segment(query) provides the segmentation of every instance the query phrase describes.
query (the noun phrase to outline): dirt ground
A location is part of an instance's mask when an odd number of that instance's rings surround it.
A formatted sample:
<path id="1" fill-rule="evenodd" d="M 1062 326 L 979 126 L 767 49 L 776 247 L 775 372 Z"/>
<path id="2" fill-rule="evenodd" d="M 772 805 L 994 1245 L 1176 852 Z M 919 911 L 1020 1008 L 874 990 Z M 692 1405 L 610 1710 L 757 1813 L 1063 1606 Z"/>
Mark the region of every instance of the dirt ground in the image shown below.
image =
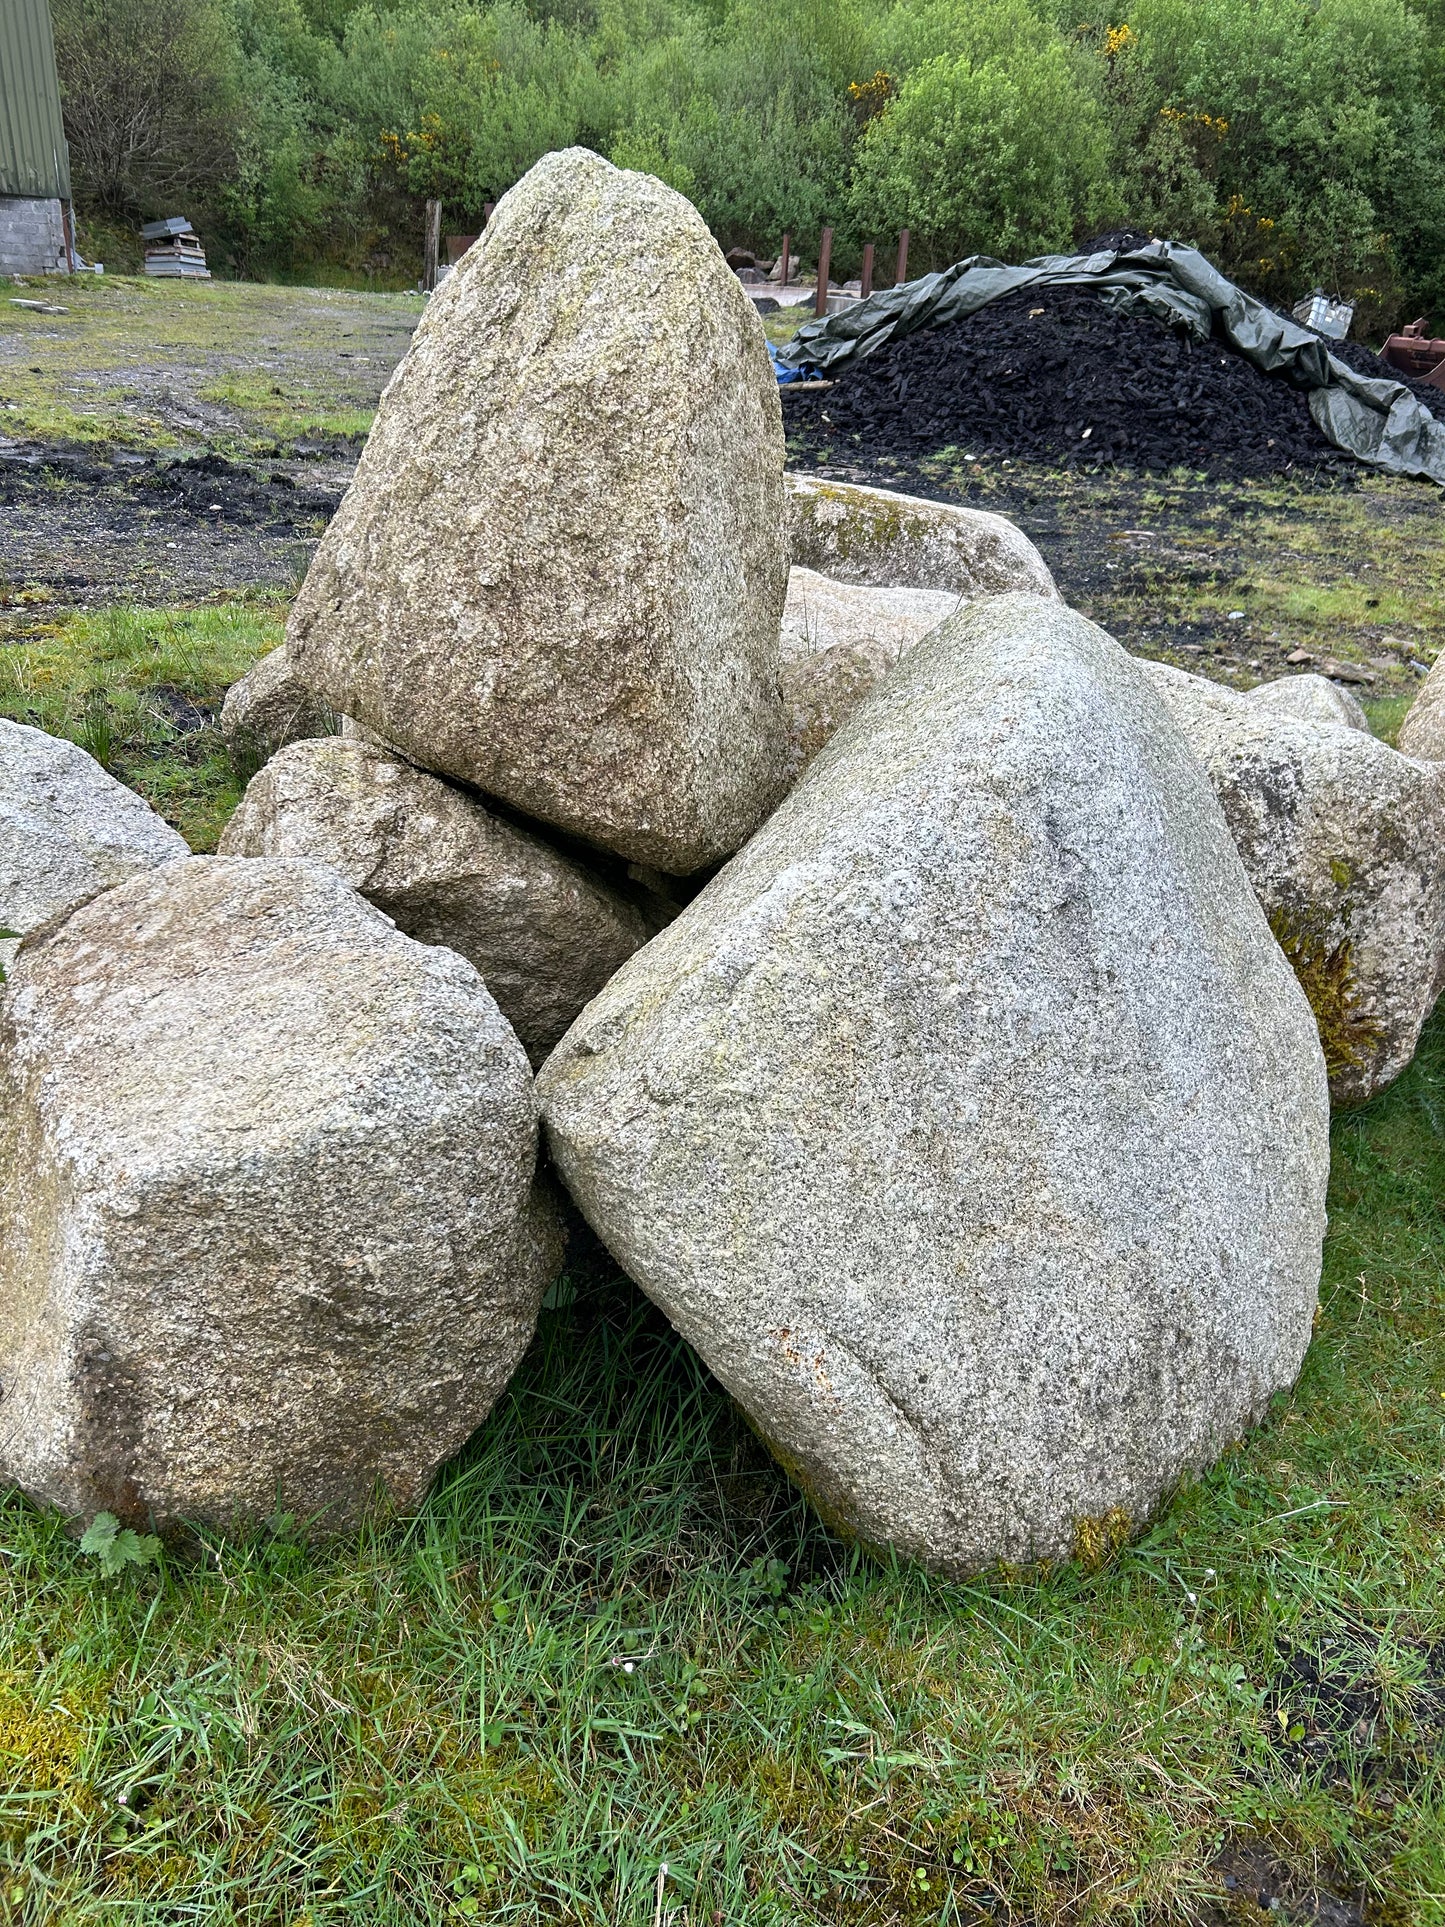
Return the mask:
<path id="1" fill-rule="evenodd" d="M 61 315 L 11 305 L 50 297 L 58 284 L 0 285 L 0 618 L 9 635 L 61 610 L 122 603 L 175 607 L 258 591 L 290 594 L 350 476 L 379 394 L 422 313 L 421 297 L 214 283 L 194 285 L 107 277 L 64 285 Z M 1166 657 L 1239 685 L 1309 667 L 1341 675 L 1391 723 L 1435 655 L 1445 614 L 1445 564 L 1439 545 L 1441 504 L 1433 487 L 1358 472 L 1343 479 L 1216 484 L 1179 470 L 1163 477 L 974 462 L 953 450 L 919 462 L 856 450 L 827 472 L 996 510 L 1018 522 L 1041 548 L 1066 597 L 1139 653 Z M 815 454 L 794 437 L 794 465 L 815 468 Z"/>
<path id="2" fill-rule="evenodd" d="M 812 450 L 789 439 L 796 466 L 997 511 L 1017 523 L 1040 548 L 1067 600 L 1106 628 L 1134 653 L 1166 659 L 1242 688 L 1272 677 L 1309 670 L 1336 675 L 1367 702 L 1403 706 L 1434 659 L 1445 622 L 1445 556 L 1441 555 L 1442 502 L 1434 486 L 1360 471 L 1341 481 L 1210 482 L 1178 469 L 1165 476 L 1041 469 L 1018 463 L 974 463 L 947 453 L 921 464 L 880 456 L 815 466 Z"/>
<path id="3" fill-rule="evenodd" d="M 425 304 L 420 296 L 79 276 L 73 282 L 0 283 L 0 594 L 12 607 L 93 607 L 119 601 L 172 606 L 245 590 L 293 588 L 352 473 L 382 389 L 407 345 Z M 66 312 L 49 315 L 15 303 L 52 300 Z"/>

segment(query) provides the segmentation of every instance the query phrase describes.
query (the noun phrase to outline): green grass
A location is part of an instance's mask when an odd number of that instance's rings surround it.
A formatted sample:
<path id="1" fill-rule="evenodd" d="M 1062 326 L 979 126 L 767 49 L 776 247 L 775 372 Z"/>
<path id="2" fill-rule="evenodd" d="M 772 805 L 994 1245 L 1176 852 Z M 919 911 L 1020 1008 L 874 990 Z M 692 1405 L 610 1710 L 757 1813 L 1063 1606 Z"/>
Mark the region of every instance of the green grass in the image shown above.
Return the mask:
<path id="1" fill-rule="evenodd" d="M 0 280 L 0 435 L 48 444 L 111 445 L 156 451 L 215 448 L 237 457 L 262 455 L 280 439 L 334 435 L 361 438 L 370 426 L 377 400 L 426 303 L 414 294 L 222 281 L 196 282 L 110 274 L 16 283 Z M 9 296 L 54 301 L 67 312 L 52 316 L 14 308 Z"/>
<path id="2" fill-rule="evenodd" d="M 265 376 L 228 373 L 196 389 L 200 399 L 221 403 L 248 422 L 253 433 L 265 434 L 283 442 L 312 437 L 341 436 L 363 441 L 372 426 L 375 409 L 332 405 L 327 392 L 329 383 L 320 377 L 287 390 Z"/>
<path id="3" fill-rule="evenodd" d="M 1365 698 L 1363 704 L 1372 733 L 1393 747 L 1397 745 L 1398 734 L 1414 698 L 1410 695 L 1379 698 Z"/>
<path id="4" fill-rule="evenodd" d="M 764 332 L 768 340 L 773 344 L 780 347 L 790 341 L 804 323 L 813 318 L 813 307 L 809 304 L 781 309 L 761 316 Z"/>
<path id="5" fill-rule="evenodd" d="M 0 642 L 0 714 L 78 742 L 114 774 L 137 790 L 184 835 L 194 850 L 211 851 L 238 798 L 243 783 L 215 724 L 225 689 L 282 638 L 283 609 L 275 602 L 242 601 L 167 611 L 121 606 L 33 625 L 37 606 L 19 591 L 10 636 Z"/>
<path id="6" fill-rule="evenodd" d="M 1257 1849 L 1312 1882 L 1363 1886 L 1379 1927 L 1425 1927 L 1445 1919 L 1445 1607 L 1439 1572 L 1445 1529 L 1445 1019 L 1391 1092 L 1336 1124 L 1331 1226 L 1317 1335 L 1296 1392 L 1278 1399 L 1266 1425 L 1104 1566 L 950 1584 L 863 1557 L 829 1537 L 758 1449 L 721 1390 L 629 1285 L 584 1255 L 507 1395 L 413 1522 L 335 1546 L 307 1550 L 288 1527 L 107 1581 L 56 1520 L 14 1497 L 0 1506 L 0 1906 L 14 1923 L 576 1921 L 618 1927 L 689 1923 L 1166 1921 L 1186 1918 L 1221 1850 Z M 1301 1652 L 1379 1700 L 1372 1721 L 1299 1684 Z"/>

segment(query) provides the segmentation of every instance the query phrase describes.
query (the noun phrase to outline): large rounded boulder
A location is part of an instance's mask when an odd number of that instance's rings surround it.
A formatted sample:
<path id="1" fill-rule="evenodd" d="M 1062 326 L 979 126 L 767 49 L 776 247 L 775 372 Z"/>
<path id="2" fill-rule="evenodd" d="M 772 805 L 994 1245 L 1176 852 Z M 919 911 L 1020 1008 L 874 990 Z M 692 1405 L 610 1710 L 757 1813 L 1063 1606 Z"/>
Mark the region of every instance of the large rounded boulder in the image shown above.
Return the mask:
<path id="1" fill-rule="evenodd" d="M 1117 643 L 1080 616 L 1028 593 L 977 602 L 918 643 L 821 752 L 792 794 L 731 864 L 590 1003 L 538 1079 L 551 1149 L 571 1193 L 622 1265 L 690 1339 L 824 1517 L 846 1532 L 960 1575 L 1002 1561 L 1054 1560 L 1150 1512 L 1178 1479 L 1212 1461 L 1298 1373 L 1316 1308 L 1328 1159 L 1327 1080 L 1310 1010 L 1267 927 L 1210 786 L 1164 706 Z"/>
<path id="2" fill-rule="evenodd" d="M 787 579 L 781 411 L 761 323 L 696 210 L 664 184 L 574 148 L 544 157 L 499 204 L 485 232 L 435 296 L 384 396 L 354 481 L 320 545 L 288 626 L 288 651 L 297 674 L 324 702 L 425 767 L 476 786 L 534 818 L 662 871 L 685 875 L 739 848 L 783 790 L 784 723 L 778 685 L 778 632 Z"/>
<path id="3" fill-rule="evenodd" d="M 286 1510 L 319 1531 L 350 1527 L 371 1510 L 414 1507 L 438 1467 L 480 1423 L 522 1356 L 559 1251 L 550 1207 L 535 1193 L 536 1117 L 527 1057 L 472 966 L 449 951 L 412 942 L 319 861 L 185 858 L 114 888 L 26 942 L 0 1009 L 0 1477 L 74 1515 L 108 1511 L 137 1526 L 245 1525 Z"/>

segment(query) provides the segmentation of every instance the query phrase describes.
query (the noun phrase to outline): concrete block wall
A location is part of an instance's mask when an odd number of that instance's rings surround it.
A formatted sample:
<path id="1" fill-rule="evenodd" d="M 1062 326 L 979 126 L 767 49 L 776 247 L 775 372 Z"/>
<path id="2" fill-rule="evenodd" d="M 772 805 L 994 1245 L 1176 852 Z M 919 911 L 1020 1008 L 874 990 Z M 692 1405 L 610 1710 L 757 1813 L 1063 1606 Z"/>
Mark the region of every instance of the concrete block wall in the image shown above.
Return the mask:
<path id="1" fill-rule="evenodd" d="M 61 205 L 60 200 L 0 196 L 0 275 L 67 272 L 67 263 Z"/>

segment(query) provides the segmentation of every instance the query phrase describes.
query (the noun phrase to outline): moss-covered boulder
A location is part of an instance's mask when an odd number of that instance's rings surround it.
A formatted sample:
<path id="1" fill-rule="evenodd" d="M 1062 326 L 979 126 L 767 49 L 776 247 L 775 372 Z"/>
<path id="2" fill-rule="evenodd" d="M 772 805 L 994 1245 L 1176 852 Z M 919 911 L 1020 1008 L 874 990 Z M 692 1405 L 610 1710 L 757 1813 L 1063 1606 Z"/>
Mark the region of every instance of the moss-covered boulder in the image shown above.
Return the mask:
<path id="1" fill-rule="evenodd" d="M 846 583 L 942 591 L 965 599 L 1023 590 L 1058 601 L 1058 590 L 1040 553 L 1024 533 L 1003 516 L 957 504 L 938 503 L 878 488 L 789 473 L 786 479 L 788 534 L 791 562 Z"/>
<path id="2" fill-rule="evenodd" d="M 1314 1008 L 1336 1105 L 1362 1103 L 1393 1080 L 1411 1061 L 1420 1029 L 1439 995 L 1445 948 L 1445 767 L 1403 756 L 1348 719 L 1322 720 L 1282 710 L 1169 665 L 1145 662 L 1145 669 L 1209 774 L 1258 897 Z"/>

